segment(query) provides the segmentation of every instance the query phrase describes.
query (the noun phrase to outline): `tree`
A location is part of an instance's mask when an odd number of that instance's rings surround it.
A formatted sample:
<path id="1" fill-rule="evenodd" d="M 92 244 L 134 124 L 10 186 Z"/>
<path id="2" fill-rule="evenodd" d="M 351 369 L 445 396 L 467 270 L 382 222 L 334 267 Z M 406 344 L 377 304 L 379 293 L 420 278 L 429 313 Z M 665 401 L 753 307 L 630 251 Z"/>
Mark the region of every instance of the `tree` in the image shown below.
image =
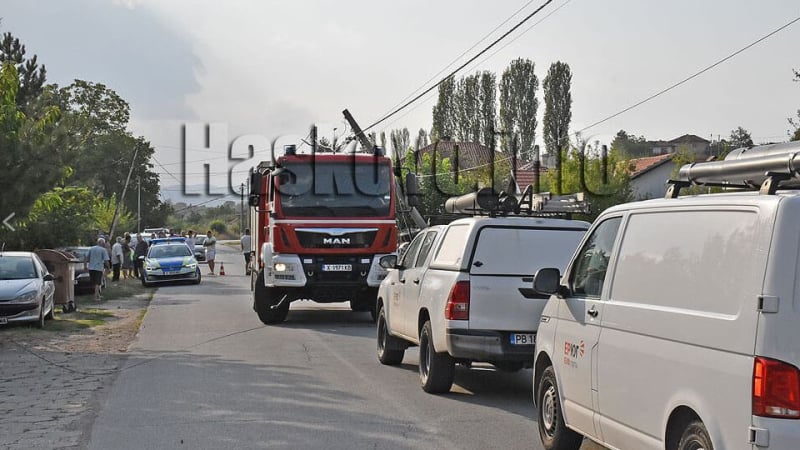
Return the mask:
<path id="1" fill-rule="evenodd" d="M 733 149 L 736 149 L 744 147 L 752 147 L 754 144 L 750 132 L 740 126 L 735 129 L 731 131 L 730 138 L 730 142 Z"/>
<path id="2" fill-rule="evenodd" d="M 585 192 L 590 203 L 592 213 L 584 217 L 575 217 L 592 221 L 603 211 L 609 207 L 633 200 L 633 191 L 630 182 L 630 169 L 619 151 L 609 150 L 605 165 L 600 157 L 591 155 L 586 150 L 585 143 L 579 142 L 578 147 L 565 147 L 562 151 L 562 173 L 561 180 L 564 192 L 569 193 Z M 555 192 L 558 179 L 556 171 L 549 171 L 544 178 L 544 186 L 549 185 L 551 190 Z M 607 167 L 607 184 L 603 183 L 603 166 Z"/>
<path id="3" fill-rule="evenodd" d="M 0 64 L 7 61 L 14 64 L 19 78 L 19 87 L 16 98 L 17 105 L 24 109 L 29 102 L 41 94 L 46 80 L 46 69 L 44 65 L 39 65 L 37 59 L 37 55 L 33 55 L 30 59 L 26 58 L 26 48 L 22 43 L 9 32 L 5 32 L 0 40 Z"/>
<path id="4" fill-rule="evenodd" d="M 429 145 L 429 138 L 427 133 L 425 129 L 420 128 L 414 146 L 415 150 L 418 150 Z"/>
<path id="5" fill-rule="evenodd" d="M 619 130 L 611 144 L 611 150 L 618 152 L 621 157 L 626 159 L 650 156 L 650 150 L 651 148 L 644 136 L 638 136 L 630 134 L 623 130 Z"/>
<path id="6" fill-rule="evenodd" d="M 68 187 L 66 188 L 56 188 L 40 196 L 33 205 L 27 218 L 18 223 L 18 231 L 12 239 L 13 245 L 23 248 L 33 249 L 38 248 L 53 248 L 66 245 L 85 245 L 92 236 L 92 232 L 94 228 L 94 215 L 99 203 L 98 198 L 89 189 L 82 187 Z"/>
<path id="7" fill-rule="evenodd" d="M 464 142 L 481 142 L 482 133 L 481 114 L 481 91 L 480 74 L 475 74 L 462 77 L 456 85 L 455 96 L 455 110 L 456 114 L 455 129 L 455 134 L 456 140 Z"/>
<path id="8" fill-rule="evenodd" d="M 455 119 L 456 115 L 455 106 L 455 80 L 452 76 L 442 82 L 438 88 L 438 99 L 436 104 L 433 108 L 433 127 L 431 131 L 431 140 L 442 139 L 446 137 L 453 137 L 455 133 Z"/>
<path id="9" fill-rule="evenodd" d="M 511 145 L 516 137 L 518 144 L 519 154 L 522 160 L 529 161 L 533 159 L 533 149 L 537 124 L 537 118 L 538 100 L 536 96 L 539 81 L 534 72 L 534 63 L 527 59 L 520 58 L 511 62 L 503 73 L 500 83 L 500 101 L 499 116 L 501 131 L 502 150 L 507 153 L 511 153 Z"/>
<path id="10" fill-rule="evenodd" d="M 19 90 L 19 80 L 15 65 L 5 61 L 0 69 L 0 150 L 0 165 L 4 170 L 4 176 L 0 178 L 0 201 L 3 217 L 13 212 L 20 218 L 25 216 L 39 196 L 53 188 L 58 181 L 69 175 L 69 168 L 63 166 L 62 149 L 54 147 L 48 132 L 51 126 L 60 116 L 60 110 L 56 107 L 47 107 L 37 116 L 26 115 L 17 104 L 17 94 Z"/>
<path id="11" fill-rule="evenodd" d="M 402 159 L 410 147 L 410 134 L 408 128 L 401 128 L 403 129 L 391 130 L 390 134 L 390 138 L 392 145 L 393 151 L 395 155 Z"/>
<path id="12" fill-rule="evenodd" d="M 493 72 L 485 71 L 481 74 L 480 81 L 480 92 L 479 96 L 480 106 L 480 112 L 479 116 L 481 129 L 481 137 L 480 142 L 486 147 L 494 150 L 497 108 L 496 101 L 496 93 L 497 89 L 496 76 Z"/>
<path id="13" fill-rule="evenodd" d="M 109 233 L 111 229 L 113 220 L 118 206 L 118 202 L 116 194 L 112 194 L 111 196 L 105 199 L 98 199 L 92 214 L 94 224 L 96 229 Z M 133 230 L 135 227 L 135 220 L 133 216 L 124 206 L 120 206 L 117 221 L 116 230 Z M 111 236 L 112 240 L 115 237 Z M 118 232 L 115 234 L 122 234 Z"/>
<path id="14" fill-rule="evenodd" d="M 572 75 L 568 64 L 559 61 L 551 64 L 544 81 L 545 111 L 543 119 L 544 124 L 543 131 L 545 144 L 548 154 L 556 154 L 556 170 L 561 167 L 561 148 L 568 143 L 569 126 L 571 121 L 571 106 L 572 102 L 571 91 L 571 85 Z M 561 192 L 561 185 L 557 184 L 557 193 Z"/>

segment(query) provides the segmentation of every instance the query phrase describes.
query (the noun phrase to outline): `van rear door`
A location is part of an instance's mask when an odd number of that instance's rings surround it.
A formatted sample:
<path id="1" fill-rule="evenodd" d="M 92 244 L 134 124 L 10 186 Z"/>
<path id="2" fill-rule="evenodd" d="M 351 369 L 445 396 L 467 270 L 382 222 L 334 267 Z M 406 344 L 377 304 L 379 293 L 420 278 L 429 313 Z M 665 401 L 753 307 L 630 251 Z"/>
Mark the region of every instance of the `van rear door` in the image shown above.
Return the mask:
<path id="1" fill-rule="evenodd" d="M 489 225 L 482 227 L 477 233 L 475 246 L 469 263 L 470 279 L 470 309 L 469 330 L 482 330 L 509 331 L 534 334 L 538 327 L 541 313 L 548 298 L 532 291 L 532 277 L 539 268 L 556 267 L 563 271 L 586 230 L 585 224 L 577 223 L 573 227 L 567 224 L 563 228 Z"/>

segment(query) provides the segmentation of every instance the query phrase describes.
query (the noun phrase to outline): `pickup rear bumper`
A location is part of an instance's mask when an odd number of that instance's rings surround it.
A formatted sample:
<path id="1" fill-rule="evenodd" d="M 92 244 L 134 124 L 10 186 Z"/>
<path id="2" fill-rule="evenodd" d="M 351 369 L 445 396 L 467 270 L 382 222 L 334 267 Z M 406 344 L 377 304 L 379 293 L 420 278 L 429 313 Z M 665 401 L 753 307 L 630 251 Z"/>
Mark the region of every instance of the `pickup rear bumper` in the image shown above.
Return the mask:
<path id="1" fill-rule="evenodd" d="M 447 347 L 451 356 L 457 359 L 485 362 L 534 362 L 534 345 L 511 345 L 509 332 L 482 330 L 446 329 L 446 335 Z"/>

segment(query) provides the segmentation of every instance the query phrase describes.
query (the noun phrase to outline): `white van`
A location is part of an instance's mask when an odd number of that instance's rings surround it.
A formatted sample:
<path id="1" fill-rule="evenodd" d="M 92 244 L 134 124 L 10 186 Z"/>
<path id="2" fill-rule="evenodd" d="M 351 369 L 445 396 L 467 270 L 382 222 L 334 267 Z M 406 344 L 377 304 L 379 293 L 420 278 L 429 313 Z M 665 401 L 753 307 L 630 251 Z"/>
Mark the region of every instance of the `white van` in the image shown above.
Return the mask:
<path id="1" fill-rule="evenodd" d="M 800 449 L 800 198 L 800 191 L 777 190 L 797 184 L 800 167 L 800 142 L 737 151 L 723 161 L 684 166 L 665 199 L 626 204 L 604 211 L 588 232 L 562 277 L 557 269 L 542 269 L 535 275 L 534 290 L 552 295 L 542 314 L 538 333 L 533 385 L 541 438 L 546 449 L 578 449 L 584 436 L 613 449 Z M 733 192 L 676 198 L 680 188 L 691 184 L 732 187 L 756 186 L 763 180 L 760 192 Z"/>

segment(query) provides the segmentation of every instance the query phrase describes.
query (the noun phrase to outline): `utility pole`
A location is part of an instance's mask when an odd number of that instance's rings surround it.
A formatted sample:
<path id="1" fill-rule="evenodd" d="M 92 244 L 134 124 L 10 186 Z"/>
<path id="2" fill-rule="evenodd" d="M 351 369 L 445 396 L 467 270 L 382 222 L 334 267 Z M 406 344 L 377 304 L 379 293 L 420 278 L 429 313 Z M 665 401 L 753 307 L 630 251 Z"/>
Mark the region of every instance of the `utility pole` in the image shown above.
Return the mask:
<path id="1" fill-rule="evenodd" d="M 136 231 L 137 233 L 141 232 L 142 228 L 141 227 L 141 179 L 140 175 L 137 175 L 138 192 L 137 205 L 137 227 Z"/>
<path id="2" fill-rule="evenodd" d="M 240 222 L 239 231 L 240 235 L 243 234 L 244 226 L 244 192 L 245 184 L 241 182 L 240 189 Z"/>
<path id="3" fill-rule="evenodd" d="M 139 145 L 136 145 L 134 153 L 122 192 L 120 197 L 117 203 L 114 215 L 112 221 L 111 228 L 109 232 L 109 240 L 115 239 L 113 238 L 119 215 L 131 177 L 134 167 L 135 162 L 138 155 Z"/>

